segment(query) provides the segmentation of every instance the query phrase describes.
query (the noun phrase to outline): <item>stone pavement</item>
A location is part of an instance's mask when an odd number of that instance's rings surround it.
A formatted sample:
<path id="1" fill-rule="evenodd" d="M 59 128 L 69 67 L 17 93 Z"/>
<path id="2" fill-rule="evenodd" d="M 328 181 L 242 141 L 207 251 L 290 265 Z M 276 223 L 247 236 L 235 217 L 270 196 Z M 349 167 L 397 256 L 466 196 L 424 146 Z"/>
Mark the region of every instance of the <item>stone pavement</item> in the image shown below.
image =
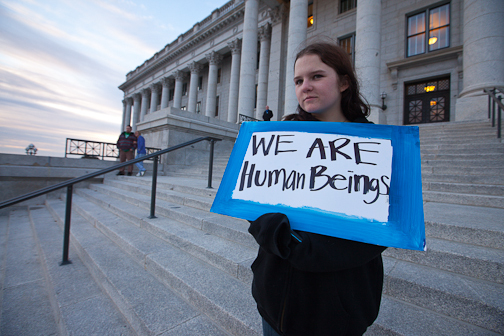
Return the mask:
<path id="1" fill-rule="evenodd" d="M 226 157 L 216 158 L 215 189 L 206 189 L 205 162 L 188 170 L 159 177 L 155 219 L 149 219 L 150 176 L 107 179 L 86 189 L 77 189 L 73 198 L 70 257 L 72 264 L 59 267 L 62 251 L 62 224 L 64 220 L 64 199 L 50 199 L 40 206 L 12 207 L 8 215 L 0 216 L 1 304 L 0 335 L 260 335 L 260 320 L 250 293 L 251 272 L 250 267 L 258 248 L 247 231 L 248 223 L 239 219 L 208 213 L 226 162 Z M 504 145 L 496 139 L 487 123 L 454 123 L 421 126 L 424 203 L 428 251 L 422 252 L 389 248 L 384 252 L 385 286 L 380 316 L 365 335 L 504 335 L 504 236 L 503 175 Z"/>

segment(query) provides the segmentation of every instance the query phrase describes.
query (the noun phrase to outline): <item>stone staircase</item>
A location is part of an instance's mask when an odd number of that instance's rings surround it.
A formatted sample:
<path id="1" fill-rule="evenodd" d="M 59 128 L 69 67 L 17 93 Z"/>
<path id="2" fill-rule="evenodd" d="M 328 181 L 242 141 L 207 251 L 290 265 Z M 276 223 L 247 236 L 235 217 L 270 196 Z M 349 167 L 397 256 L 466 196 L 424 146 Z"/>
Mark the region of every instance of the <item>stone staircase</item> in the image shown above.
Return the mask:
<path id="1" fill-rule="evenodd" d="M 156 218 L 149 218 L 150 194 L 150 176 L 108 179 L 87 189 L 77 189 L 73 198 L 70 257 L 72 264 L 60 267 L 65 200 L 49 199 L 44 206 L 13 207 L 8 214 L 0 217 L 0 251 L 2 288 L 0 330 L 1 335 L 90 335 L 261 335 L 261 322 L 250 293 L 251 274 L 250 265 L 257 254 L 257 245 L 247 231 L 249 222 L 208 212 L 217 189 L 206 189 L 206 170 L 209 162 L 204 159 L 202 164 L 158 178 Z M 365 335 L 504 335 L 504 145 L 495 138 L 495 132 L 488 123 L 429 124 L 420 126 L 425 216 L 428 252 L 421 252 L 389 248 L 384 253 L 385 278 L 383 299 L 379 317 Z M 226 155 L 216 158 L 214 188 L 218 187 L 227 159 Z"/>

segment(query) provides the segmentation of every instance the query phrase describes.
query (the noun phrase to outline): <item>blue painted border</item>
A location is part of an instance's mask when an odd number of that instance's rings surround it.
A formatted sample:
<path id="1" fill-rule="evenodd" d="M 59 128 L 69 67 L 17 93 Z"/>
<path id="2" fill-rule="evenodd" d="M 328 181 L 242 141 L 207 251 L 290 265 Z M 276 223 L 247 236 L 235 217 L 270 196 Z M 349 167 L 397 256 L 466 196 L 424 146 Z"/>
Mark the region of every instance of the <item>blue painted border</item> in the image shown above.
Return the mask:
<path id="1" fill-rule="evenodd" d="M 246 122 L 242 124 L 217 194 L 211 208 L 211 212 L 249 220 L 254 220 L 262 214 L 270 212 L 281 212 L 287 215 L 293 229 L 321 234 L 384 246 L 416 250 L 425 250 L 425 233 L 422 192 L 419 131 L 417 126 L 397 126 L 354 123 L 312 122 L 283 122 Z M 380 222 L 346 217 L 336 213 L 325 212 L 318 209 L 302 208 L 293 208 L 288 206 L 263 204 L 250 201 L 232 199 L 232 194 L 239 176 L 241 167 L 253 132 L 269 132 L 282 131 L 336 134 L 354 136 L 365 138 L 378 138 L 390 140 L 393 148 L 392 165 L 392 178 L 390 182 L 389 207 L 389 222 Z"/>

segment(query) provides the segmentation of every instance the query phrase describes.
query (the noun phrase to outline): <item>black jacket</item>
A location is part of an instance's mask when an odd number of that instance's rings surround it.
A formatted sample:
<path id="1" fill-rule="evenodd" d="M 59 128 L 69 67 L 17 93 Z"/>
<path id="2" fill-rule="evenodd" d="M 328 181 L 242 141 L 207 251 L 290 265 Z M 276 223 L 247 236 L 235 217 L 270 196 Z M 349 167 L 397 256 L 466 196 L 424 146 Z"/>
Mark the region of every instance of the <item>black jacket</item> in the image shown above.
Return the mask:
<path id="1" fill-rule="evenodd" d="M 283 213 L 268 213 L 251 222 L 249 230 L 260 246 L 257 258 L 252 265 L 254 277 L 252 287 L 252 293 L 262 317 L 281 335 L 319 336 L 330 335 L 362 335 L 377 317 L 380 305 L 383 282 L 383 267 L 381 255 L 385 247 L 305 232 L 296 232 L 302 243 L 292 236 L 288 219 Z"/>

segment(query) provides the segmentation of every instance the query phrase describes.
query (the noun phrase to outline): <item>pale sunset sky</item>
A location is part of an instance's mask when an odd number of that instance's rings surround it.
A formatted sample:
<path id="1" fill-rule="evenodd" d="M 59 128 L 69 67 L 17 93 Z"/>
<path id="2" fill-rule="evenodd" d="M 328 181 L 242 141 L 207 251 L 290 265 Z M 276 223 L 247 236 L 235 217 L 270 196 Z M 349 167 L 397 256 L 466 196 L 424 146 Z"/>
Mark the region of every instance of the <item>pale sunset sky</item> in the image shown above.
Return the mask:
<path id="1" fill-rule="evenodd" d="M 117 87 L 125 81 L 127 74 L 191 28 L 196 23 L 211 15 L 213 10 L 225 4 L 228 0 L 19 0 L 0 0 L 0 153 L 20 154 L 25 155 L 25 148 L 32 143 L 38 148 L 37 155 L 63 157 L 66 138 L 89 140 L 115 143 L 120 133 L 123 93 Z"/>

